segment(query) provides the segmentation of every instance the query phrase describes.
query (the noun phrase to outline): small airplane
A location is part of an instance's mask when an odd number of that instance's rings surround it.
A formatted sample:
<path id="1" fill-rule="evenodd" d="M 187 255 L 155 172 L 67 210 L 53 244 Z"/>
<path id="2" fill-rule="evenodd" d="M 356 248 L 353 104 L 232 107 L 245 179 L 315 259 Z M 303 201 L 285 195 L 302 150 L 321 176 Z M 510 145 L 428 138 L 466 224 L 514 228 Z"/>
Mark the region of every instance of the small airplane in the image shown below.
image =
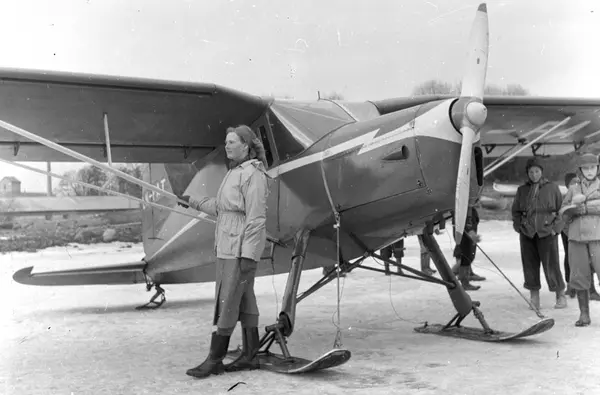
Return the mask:
<path id="1" fill-rule="evenodd" d="M 174 82 L 116 77 L 21 70 L 0 70 L 0 139 L 0 158 L 18 165 L 17 161 L 55 161 L 79 159 L 144 187 L 143 234 L 145 257 L 136 263 L 37 273 L 32 266 L 14 273 L 16 282 L 33 285 L 145 284 L 157 291 L 150 301 L 160 306 L 165 299 L 161 285 L 214 281 L 214 218 L 177 206 L 177 195 L 214 196 L 227 170 L 223 146 L 226 127 L 248 124 L 258 133 L 267 151 L 268 173 L 272 179 L 267 218 L 268 242 L 257 275 L 289 272 L 278 322 L 266 327 L 259 355 L 265 369 L 288 373 L 298 373 L 338 366 L 350 359 L 350 351 L 337 347 L 314 361 L 291 356 L 285 344 L 294 331 L 296 304 L 341 274 L 360 268 L 384 273 L 383 269 L 367 266 L 366 257 L 382 258 L 376 251 L 410 235 L 417 235 L 428 249 L 441 279 L 400 264 L 405 277 L 444 285 L 458 313 L 448 324 L 414 328 L 418 331 L 485 341 L 502 341 L 543 333 L 555 324 L 548 318 L 517 334 L 491 330 L 478 307 L 456 279 L 433 234 L 436 229 L 445 229 L 448 220 L 454 223 L 456 242 L 462 239 L 469 202 L 478 195 L 485 176 L 516 156 L 559 155 L 600 144 L 600 100 L 563 98 L 483 97 L 488 59 L 488 14 L 485 2 L 478 7 L 471 30 L 460 96 L 428 96 L 359 102 L 330 100 L 298 101 L 259 97 L 212 84 Z M 297 294 L 302 271 L 333 265 L 337 267 L 304 292 Z M 111 162 L 151 163 L 143 181 L 138 180 L 111 167 Z M 484 329 L 461 327 L 462 320 L 472 311 Z M 275 341 L 281 346 L 281 356 L 268 351 Z M 484 169 L 483 160 L 485 155 L 498 159 Z"/>

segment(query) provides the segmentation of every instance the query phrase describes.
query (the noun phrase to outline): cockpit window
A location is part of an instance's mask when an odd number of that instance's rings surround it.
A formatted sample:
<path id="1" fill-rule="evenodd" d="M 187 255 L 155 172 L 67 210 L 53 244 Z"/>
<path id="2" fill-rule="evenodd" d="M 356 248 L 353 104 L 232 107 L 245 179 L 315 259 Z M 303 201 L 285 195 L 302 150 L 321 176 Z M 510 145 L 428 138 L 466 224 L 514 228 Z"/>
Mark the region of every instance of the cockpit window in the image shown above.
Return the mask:
<path id="1" fill-rule="evenodd" d="M 335 103 L 323 100 L 315 102 L 283 101 L 275 101 L 270 108 L 268 114 L 274 141 L 280 161 L 284 161 L 298 154 L 332 131 L 356 121 L 348 113 Z"/>
<path id="2" fill-rule="evenodd" d="M 259 135 L 265 150 L 265 154 L 267 162 L 268 167 L 269 169 L 272 165 L 273 161 L 273 156 L 271 147 L 268 139 L 267 132 L 265 126 L 261 125 L 259 128 Z"/>
<path id="3" fill-rule="evenodd" d="M 282 123 L 274 113 L 270 112 L 268 117 L 273 136 L 274 141 L 280 161 L 284 161 L 296 155 L 297 155 L 310 145 L 305 146 L 296 139 L 289 130 L 284 127 Z"/>

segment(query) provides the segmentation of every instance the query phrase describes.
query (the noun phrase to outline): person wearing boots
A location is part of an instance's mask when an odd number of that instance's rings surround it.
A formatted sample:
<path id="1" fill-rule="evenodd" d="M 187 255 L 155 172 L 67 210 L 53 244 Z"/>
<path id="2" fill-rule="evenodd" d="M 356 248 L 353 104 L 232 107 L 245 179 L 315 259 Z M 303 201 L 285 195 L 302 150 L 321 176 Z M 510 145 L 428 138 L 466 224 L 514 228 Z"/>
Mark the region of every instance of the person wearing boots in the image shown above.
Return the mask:
<path id="1" fill-rule="evenodd" d="M 566 294 L 572 298 L 576 298 L 576 291 L 570 287 L 569 283 L 570 279 L 570 271 L 568 255 L 568 227 L 565 227 L 561 233 L 561 237 L 563 245 L 564 254 L 564 264 L 565 278 L 567 285 L 567 289 Z M 580 180 L 576 173 L 570 173 L 565 174 L 565 185 L 567 188 L 571 188 L 571 186 L 578 184 Z M 600 301 L 600 295 L 597 291 L 595 287 L 593 275 L 595 271 L 592 266 L 592 278 L 591 285 L 589 290 L 590 294 L 590 300 L 595 301 Z"/>
<path id="2" fill-rule="evenodd" d="M 530 291 L 532 304 L 539 310 L 540 302 L 539 292 L 541 288 L 540 277 L 540 260 L 549 290 L 555 293 L 556 297 L 555 309 L 567 308 L 567 300 L 565 296 L 565 285 L 560 268 L 557 236 L 562 230 L 562 221 L 558 213 L 562 204 L 562 195 L 558 186 L 543 177 L 543 167 L 536 157 L 528 159 L 526 166 L 527 182 L 518 187 L 512 206 L 512 216 L 513 228 L 519 235 L 521 258 L 524 276 L 524 287 Z"/>
<path id="3" fill-rule="evenodd" d="M 431 257 L 429 252 L 423 242 L 421 238 L 418 238 L 419 243 L 420 247 L 420 263 L 421 271 L 426 274 L 431 276 L 436 273 L 436 270 L 432 269 L 430 265 L 431 261 Z M 435 229 L 435 234 L 440 234 L 439 230 Z"/>
<path id="4" fill-rule="evenodd" d="M 203 197 L 199 199 L 186 195 L 177 197 L 189 204 L 177 203 L 185 208 L 190 207 L 216 217 L 215 243 L 216 265 L 216 295 L 213 325 L 217 325 L 217 330 L 212 333 L 210 350 L 204 362 L 186 372 L 187 375 L 199 378 L 230 371 L 259 368 L 258 358 L 255 357 L 259 344 L 258 324 L 259 312 L 254 291 L 254 283 L 257 266 L 266 243 L 266 224 L 267 199 L 269 192 L 269 182 L 265 169 L 267 165 L 264 147 L 250 127 L 242 125 L 234 128 L 228 128 L 225 143 L 225 150 L 229 162 L 228 171 L 215 197 Z M 241 357 L 226 367 L 222 362 L 226 356 L 231 336 L 238 321 L 242 322 L 243 348 Z"/>
<path id="5" fill-rule="evenodd" d="M 584 154 L 579 158 L 578 169 L 581 176 L 581 182 L 570 187 L 565 197 L 562 209 L 563 215 L 568 225 L 568 246 L 570 273 L 569 286 L 576 291 L 580 312 L 580 316 L 574 325 L 580 327 L 591 325 L 589 309 L 589 290 L 593 280 L 592 265 L 597 273 L 600 273 L 600 181 L 598 177 L 599 160 L 597 156 L 592 154 Z"/>
<path id="6" fill-rule="evenodd" d="M 389 276 L 390 274 L 390 267 L 389 269 L 390 264 L 386 260 L 391 260 L 392 254 L 398 264 L 402 264 L 402 259 L 404 255 L 404 239 L 402 239 L 397 242 L 390 245 L 380 250 L 381 256 L 384 260 L 385 274 Z M 397 266 L 397 274 L 404 274 L 400 266 Z"/>
<path id="7" fill-rule="evenodd" d="M 471 265 L 474 260 L 476 253 L 476 248 L 477 244 L 481 239 L 477 233 L 479 221 L 479 216 L 477 211 L 474 206 L 469 206 L 463 236 L 460 243 L 455 246 L 453 254 L 458 266 L 458 278 L 463 287 L 466 291 L 475 291 L 480 289 L 480 286 L 474 285 L 470 283 L 471 271 Z"/>
<path id="8" fill-rule="evenodd" d="M 568 257 L 568 226 L 565 226 L 561 233 L 561 238 L 563 246 L 564 254 L 564 258 L 563 263 L 565 280 L 567 284 L 566 294 L 572 298 L 576 298 L 576 291 L 570 288 L 569 284 L 570 276 L 570 271 Z M 574 185 L 580 182 L 579 178 L 578 178 L 576 173 L 571 172 L 566 174 L 565 173 L 564 183 L 565 181 L 565 186 L 569 189 Z M 592 284 L 593 287 L 593 281 Z"/>
<path id="9" fill-rule="evenodd" d="M 458 277 L 460 277 L 460 271 L 461 263 L 463 258 L 468 261 L 469 275 L 468 279 L 469 283 L 476 281 L 485 281 L 486 278 L 477 274 L 473 272 L 472 263 L 475 258 L 477 250 L 476 249 L 476 243 L 472 245 L 472 240 L 467 240 L 469 241 L 465 241 L 465 251 L 467 251 L 467 257 L 462 257 L 461 250 L 456 250 L 457 247 L 455 247 L 454 256 L 456 258 L 456 262 L 452 268 L 453 273 Z M 472 204 L 469 208 L 468 215 L 473 215 L 473 218 L 476 223 L 475 228 L 475 233 L 477 232 L 477 228 L 479 223 L 479 217 L 477 207 L 479 204 L 479 196 L 473 200 Z"/>

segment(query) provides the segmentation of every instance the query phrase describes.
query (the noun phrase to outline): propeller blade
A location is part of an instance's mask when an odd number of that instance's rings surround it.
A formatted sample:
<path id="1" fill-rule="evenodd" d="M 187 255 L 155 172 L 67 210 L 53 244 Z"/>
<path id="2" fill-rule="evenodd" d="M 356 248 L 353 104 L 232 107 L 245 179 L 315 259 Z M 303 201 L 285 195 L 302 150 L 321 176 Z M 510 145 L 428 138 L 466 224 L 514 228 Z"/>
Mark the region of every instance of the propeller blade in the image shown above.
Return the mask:
<path id="1" fill-rule="evenodd" d="M 460 131 L 462 135 L 462 140 L 458 170 L 455 200 L 455 237 L 456 243 L 460 243 L 463 236 L 469 204 L 472 156 L 473 144 L 479 129 L 485 121 L 487 110 L 481 102 L 483 98 L 487 70 L 489 43 L 489 31 L 487 9 L 486 3 L 481 3 L 478 8 L 469 36 L 469 49 L 465 72 L 462 80 L 461 97 L 473 97 L 479 99 L 479 102 L 472 102 L 467 105 L 465 115 L 460 126 Z"/>
<path id="2" fill-rule="evenodd" d="M 481 3 L 478 8 L 475 19 L 471 28 L 469 39 L 469 49 L 465 72 L 463 76 L 461 91 L 461 96 L 465 96 L 476 97 L 482 100 L 484 93 L 484 89 L 487 70 L 489 39 L 489 31 L 487 9 L 486 3 Z"/>
<path id="3" fill-rule="evenodd" d="M 468 127 L 462 127 L 461 131 L 463 138 L 460 155 L 456 189 L 455 204 L 455 238 L 457 245 L 461 242 L 464 231 L 467 216 L 470 188 L 470 180 L 472 153 L 472 147 L 475 137 L 475 131 Z"/>

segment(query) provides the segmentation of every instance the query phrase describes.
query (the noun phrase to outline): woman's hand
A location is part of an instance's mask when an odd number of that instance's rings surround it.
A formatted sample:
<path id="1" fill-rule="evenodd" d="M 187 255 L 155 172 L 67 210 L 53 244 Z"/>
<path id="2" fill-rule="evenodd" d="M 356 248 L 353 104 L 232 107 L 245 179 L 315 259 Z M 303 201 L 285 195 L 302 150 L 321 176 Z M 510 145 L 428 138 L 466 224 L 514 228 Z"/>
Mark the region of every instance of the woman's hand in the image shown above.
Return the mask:
<path id="1" fill-rule="evenodd" d="M 178 199 L 177 204 L 185 208 L 189 208 L 189 204 L 190 196 L 186 195 L 180 196 L 181 195 L 176 195 Z M 186 203 L 181 202 L 181 201 L 185 201 Z"/>
<path id="2" fill-rule="evenodd" d="M 573 195 L 572 202 L 573 204 L 577 205 L 582 203 L 585 202 L 586 197 L 582 194 L 578 194 L 574 196 Z"/>
<path id="3" fill-rule="evenodd" d="M 242 257 L 243 258 L 239 258 L 240 269 L 241 273 L 246 273 L 256 269 L 257 267 L 257 262 L 251 259 Z"/>
<path id="4" fill-rule="evenodd" d="M 475 244 L 479 244 L 477 243 L 481 242 L 481 237 L 480 235 L 473 231 L 469 231 L 467 234 Z"/>

